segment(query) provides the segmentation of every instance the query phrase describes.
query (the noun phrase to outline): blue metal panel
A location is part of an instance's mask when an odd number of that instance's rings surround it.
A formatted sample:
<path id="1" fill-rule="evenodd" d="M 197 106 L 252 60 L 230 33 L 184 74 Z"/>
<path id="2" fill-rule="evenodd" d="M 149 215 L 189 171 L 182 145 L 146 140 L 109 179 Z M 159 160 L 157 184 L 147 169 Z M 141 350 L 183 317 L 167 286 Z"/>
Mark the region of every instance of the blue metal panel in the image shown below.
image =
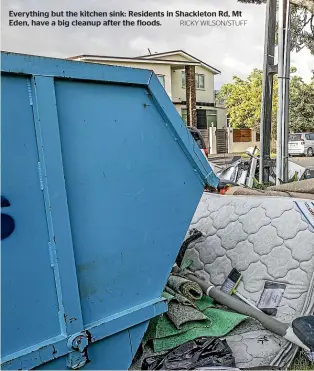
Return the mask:
<path id="1" fill-rule="evenodd" d="M 150 71 L 120 68 L 25 56 L 4 54 L 2 68 L 6 74 L 3 78 L 2 143 L 3 172 L 2 185 L 3 194 L 11 203 L 7 213 L 13 216 L 16 222 L 16 230 L 2 244 L 2 325 L 2 366 L 6 369 L 30 369 L 52 360 L 45 368 L 65 369 L 65 356 L 74 351 L 68 344 L 69 336 L 84 330 L 89 342 L 88 352 L 91 360 L 85 369 L 124 369 L 128 367 L 150 319 L 166 310 L 166 304 L 160 297 L 172 265 L 199 200 L 205 184 L 216 185 L 217 180 L 157 79 Z M 121 345 L 118 359 L 112 350 Z"/>
<path id="2" fill-rule="evenodd" d="M 48 245 L 49 241 L 43 195 L 40 185 L 38 170 L 38 155 L 32 109 L 30 104 L 27 80 L 25 77 L 10 77 L 2 77 L 2 133 L 1 137 L 2 171 L 1 192 L 9 201 L 11 206 L 5 209 L 7 214 L 11 215 L 15 221 L 15 230 L 10 237 L 2 241 L 1 252 L 1 291 L 2 311 L 1 315 L 2 359 L 10 354 L 59 335 L 60 331 L 58 312 L 58 304 L 55 288 L 53 271 L 50 266 L 50 262 Z"/>
<path id="3" fill-rule="evenodd" d="M 93 359 L 93 365 L 94 369 L 103 369 L 102 362 L 110 356 L 105 345 L 108 342 L 101 339 L 111 339 L 112 335 L 118 333 L 124 333 L 129 330 L 136 329 L 134 333 L 131 331 L 129 334 L 130 339 L 129 346 L 125 349 L 121 349 L 119 362 L 124 362 L 124 369 L 128 367 L 131 361 L 130 354 L 136 350 L 136 345 L 139 338 L 142 337 L 147 326 L 148 320 L 166 311 L 167 307 L 166 302 L 162 299 L 158 299 L 127 310 L 106 318 L 90 325 L 86 329 L 90 335 L 90 343 L 89 350 L 92 350 L 95 344 L 102 343 L 103 347 L 102 352 L 97 359 Z M 16 354 L 11 355 L 2 359 L 2 368 L 7 370 L 28 369 L 41 365 L 49 361 L 59 359 L 63 356 L 68 354 L 70 351 L 67 345 L 67 339 L 63 336 L 59 336 L 26 349 Z M 65 369 L 66 359 L 62 358 L 62 362 L 53 362 L 48 364 L 47 369 Z M 135 326 L 139 323 L 147 324 L 144 326 Z M 109 368 L 113 369 L 115 366 L 113 365 Z M 133 334 L 133 340 L 131 336 L 132 332 Z M 142 328 L 142 333 L 139 332 Z"/>
<path id="4" fill-rule="evenodd" d="M 152 98 L 157 109 L 163 119 L 164 119 L 166 127 L 169 127 L 175 141 L 177 141 L 183 151 L 194 168 L 198 176 L 200 176 L 203 182 L 213 187 L 217 187 L 218 183 L 218 179 L 209 166 L 207 161 L 195 141 L 192 137 L 184 122 L 173 105 L 167 94 L 164 94 L 164 89 L 155 74 L 153 74 L 150 79 L 149 88 Z"/>
<path id="5" fill-rule="evenodd" d="M 145 303 L 141 303 L 139 306 L 129 308 L 122 312 L 118 312 L 99 321 L 95 322 L 91 324 L 86 328 L 91 335 L 91 342 L 95 342 L 100 340 L 105 337 L 107 337 L 128 328 L 132 327 L 136 324 L 147 320 L 167 311 L 167 306 L 166 302 L 164 298 L 160 298 Z"/>
<path id="6" fill-rule="evenodd" d="M 47 218 L 51 253 L 57 292 L 61 327 L 64 334 L 69 335 L 82 331 L 84 327 L 82 319 L 73 250 L 72 240 L 63 172 L 63 167 L 60 146 L 60 139 L 53 78 L 40 76 L 35 76 L 32 81 L 32 90 L 34 110 L 34 115 L 37 138 L 37 142 L 42 175 Z"/>
<path id="7" fill-rule="evenodd" d="M 139 346 L 143 336 L 148 326 L 148 321 L 139 324 L 124 331 L 118 333 L 90 346 L 89 355 L 91 362 L 84 367 L 84 370 L 123 370 L 128 367 L 125 365 L 130 365 L 135 354 Z M 66 362 L 65 356 L 52 362 L 44 364 L 38 369 L 43 370 L 63 370 Z"/>
<path id="8" fill-rule="evenodd" d="M 165 123 L 150 98 L 146 88 L 97 84 L 61 80 L 56 82 L 56 94 L 65 177 L 77 269 L 84 322 L 88 324 L 159 296 L 168 274 L 177 253 L 177 248 L 182 241 L 199 200 L 203 186 L 187 158 L 173 138 L 171 131 L 165 127 Z"/>

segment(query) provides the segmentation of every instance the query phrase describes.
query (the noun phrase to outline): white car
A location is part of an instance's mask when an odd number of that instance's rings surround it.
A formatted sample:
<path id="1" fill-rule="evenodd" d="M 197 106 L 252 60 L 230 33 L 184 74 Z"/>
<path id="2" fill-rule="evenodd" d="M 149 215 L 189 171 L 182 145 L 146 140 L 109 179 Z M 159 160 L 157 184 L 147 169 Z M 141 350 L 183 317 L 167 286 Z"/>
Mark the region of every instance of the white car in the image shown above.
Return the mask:
<path id="1" fill-rule="evenodd" d="M 305 155 L 310 157 L 313 156 L 314 152 L 314 133 L 294 133 L 289 135 L 288 150 L 289 155 Z"/>

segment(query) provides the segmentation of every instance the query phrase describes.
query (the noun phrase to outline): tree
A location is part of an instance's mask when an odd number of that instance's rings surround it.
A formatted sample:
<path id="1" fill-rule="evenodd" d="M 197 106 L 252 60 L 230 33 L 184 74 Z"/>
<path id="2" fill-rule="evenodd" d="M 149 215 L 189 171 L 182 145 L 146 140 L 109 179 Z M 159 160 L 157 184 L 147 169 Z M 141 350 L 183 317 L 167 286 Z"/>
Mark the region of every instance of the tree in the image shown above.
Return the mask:
<path id="1" fill-rule="evenodd" d="M 290 115 L 289 124 L 291 131 L 297 132 L 308 131 L 314 131 L 314 76 L 312 79 L 311 83 L 309 84 L 304 83 L 300 77 L 295 76 L 291 79 L 290 94 Z"/>
<path id="2" fill-rule="evenodd" d="M 314 54 L 314 0 L 291 0 L 291 49 L 297 51 L 297 52 L 301 50 L 305 47 L 309 49 L 312 54 Z M 237 0 L 240 2 L 244 3 L 261 4 L 266 2 L 268 0 Z"/>
<path id="3" fill-rule="evenodd" d="M 218 98 L 224 99 L 231 125 L 234 128 L 250 128 L 259 132 L 261 115 L 262 83 L 262 70 L 254 69 L 247 79 L 242 79 L 236 76 L 233 77 L 233 81 L 224 85 L 221 89 Z M 289 129 L 291 132 L 299 131 L 314 130 L 314 76 L 310 84 L 305 83 L 300 76 L 292 76 L 290 82 L 290 112 Z M 276 131 L 277 104 L 278 102 L 278 79 L 274 75 L 274 82 L 272 120 L 272 134 L 274 138 Z M 297 69 L 291 68 L 292 74 Z"/>

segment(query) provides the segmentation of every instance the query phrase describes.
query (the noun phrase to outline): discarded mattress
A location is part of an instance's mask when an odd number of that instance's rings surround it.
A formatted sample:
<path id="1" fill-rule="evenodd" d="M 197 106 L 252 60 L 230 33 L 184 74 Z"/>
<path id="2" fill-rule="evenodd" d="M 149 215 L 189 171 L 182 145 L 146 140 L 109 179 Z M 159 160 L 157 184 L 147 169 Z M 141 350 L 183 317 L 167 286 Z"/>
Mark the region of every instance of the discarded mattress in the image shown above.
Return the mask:
<path id="1" fill-rule="evenodd" d="M 238 269 L 243 276 L 237 291 L 258 306 L 265 308 L 279 320 L 287 323 L 299 316 L 313 313 L 314 305 L 314 202 L 290 198 L 223 196 L 204 193 L 191 224 L 190 229 L 195 228 L 203 232 L 203 237 L 192 243 L 186 253 L 186 258 L 193 260 L 192 270 L 219 287 L 223 284 L 232 268 Z M 250 318 L 225 337 L 235 356 L 237 367 L 244 368 L 270 365 L 285 367 L 291 362 L 297 350 L 296 346 L 264 329 L 259 322 Z"/>

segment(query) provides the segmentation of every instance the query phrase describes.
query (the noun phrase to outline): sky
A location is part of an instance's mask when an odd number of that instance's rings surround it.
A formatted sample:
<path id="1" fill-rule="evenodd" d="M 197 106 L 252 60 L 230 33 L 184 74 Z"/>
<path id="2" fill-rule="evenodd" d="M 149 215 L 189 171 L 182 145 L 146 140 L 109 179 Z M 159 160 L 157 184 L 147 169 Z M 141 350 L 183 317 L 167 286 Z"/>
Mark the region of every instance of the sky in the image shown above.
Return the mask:
<path id="1" fill-rule="evenodd" d="M 233 75 L 245 78 L 255 68 L 262 68 L 263 62 L 263 50 L 265 29 L 265 5 L 252 5 L 239 3 L 235 0 L 104 0 L 2 0 L 2 26 L 1 49 L 13 52 L 63 58 L 75 55 L 86 54 L 132 57 L 148 54 L 148 47 L 152 53 L 181 49 L 189 53 L 220 70 L 222 74 L 215 77 L 215 86 L 218 90 L 223 84 L 231 81 Z M 247 25 L 243 27 L 186 27 L 180 26 L 179 18 L 161 18 L 162 26 L 149 28 L 136 27 L 16 27 L 8 25 L 10 10 L 17 11 L 64 11 L 68 10 L 75 11 L 85 10 L 108 11 L 173 11 L 177 10 L 188 11 L 197 10 L 201 11 L 238 10 L 242 11 L 242 19 L 247 21 Z M 297 74 L 303 77 L 305 81 L 309 81 L 314 64 L 314 58 L 306 49 L 298 53 L 292 53 L 291 60 L 291 65 L 297 67 Z"/>

